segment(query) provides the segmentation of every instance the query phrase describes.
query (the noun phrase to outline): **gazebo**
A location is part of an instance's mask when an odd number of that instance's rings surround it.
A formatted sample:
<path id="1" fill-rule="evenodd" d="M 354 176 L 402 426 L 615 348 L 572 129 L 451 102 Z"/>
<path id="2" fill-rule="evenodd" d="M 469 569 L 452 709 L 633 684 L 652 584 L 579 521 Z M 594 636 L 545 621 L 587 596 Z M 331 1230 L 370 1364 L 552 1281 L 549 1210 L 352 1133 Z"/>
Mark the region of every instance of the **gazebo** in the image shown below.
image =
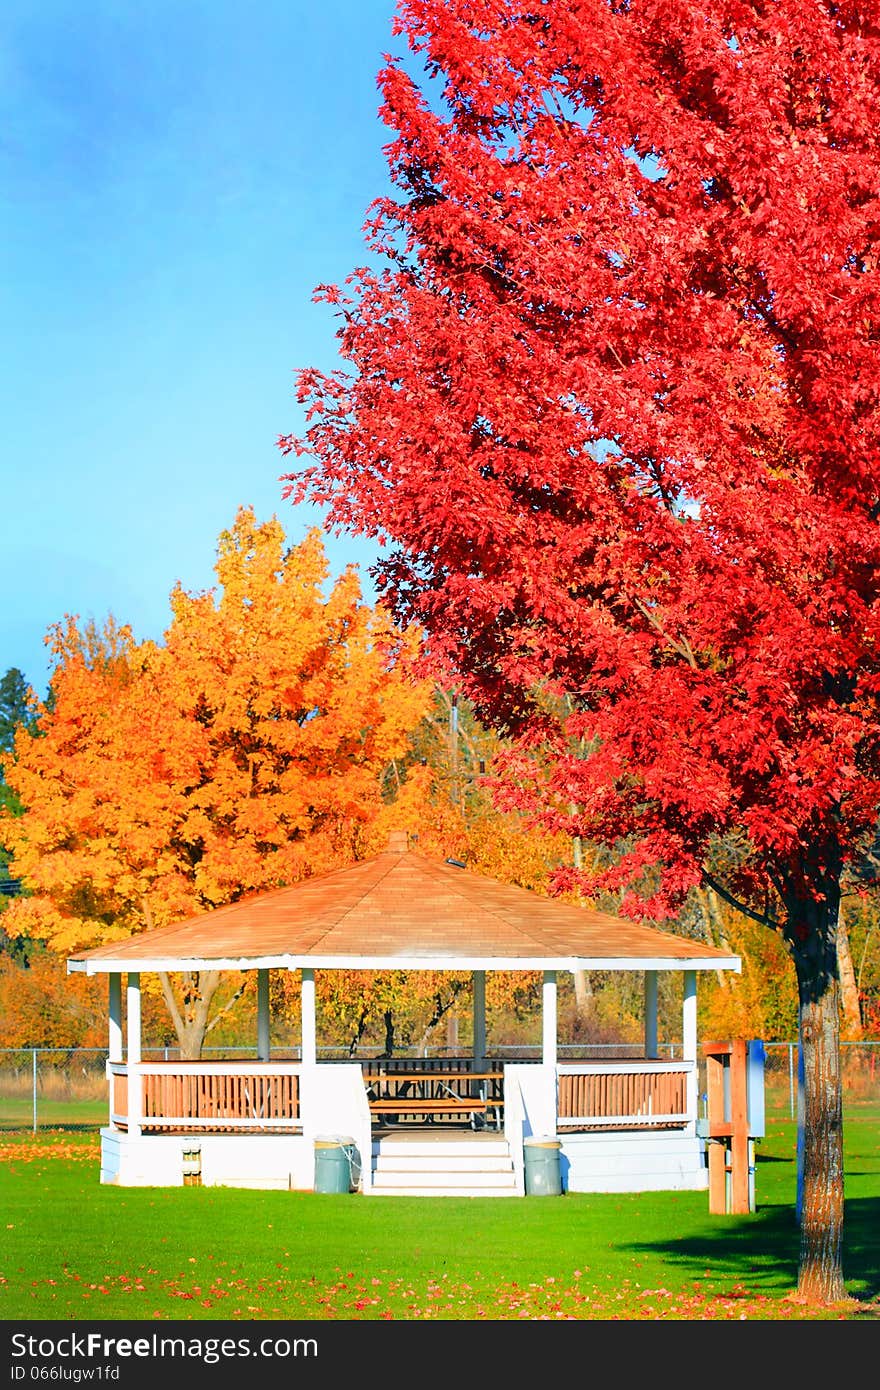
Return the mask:
<path id="1" fill-rule="evenodd" d="M 417 852 L 402 831 L 374 858 L 71 957 L 67 969 L 109 976 L 109 1124 L 101 1130 L 101 1182 L 123 1185 L 173 1185 L 195 1180 L 206 1184 L 313 1189 L 318 1147 L 337 1141 L 357 1156 L 357 1189 L 365 1193 L 522 1195 L 526 1190 L 524 1153 L 529 1142 L 551 1142 L 560 1152 L 563 1191 L 622 1191 L 692 1189 L 708 1186 L 705 1146 L 698 1127 L 697 977 L 701 971 L 740 970 L 740 959 L 705 943 L 486 878 L 452 861 L 433 860 Z M 469 1058 L 319 1060 L 316 1042 L 315 972 L 335 969 L 470 971 L 473 976 L 473 1048 Z M 142 973 L 219 970 L 257 971 L 257 1057 L 222 1061 L 145 1061 L 142 1055 L 140 982 Z M 587 1062 L 560 1060 L 557 1039 L 557 981 L 561 971 L 638 971 L 644 976 L 644 1041 L 636 1056 Z M 534 1061 L 501 1061 L 486 1054 L 485 975 L 488 971 L 542 971 L 542 1056 Z M 272 1058 L 268 973 L 274 969 L 300 972 L 302 1042 L 296 1060 Z M 660 1058 L 658 1050 L 658 978 L 662 971 L 683 974 L 681 1056 Z"/>

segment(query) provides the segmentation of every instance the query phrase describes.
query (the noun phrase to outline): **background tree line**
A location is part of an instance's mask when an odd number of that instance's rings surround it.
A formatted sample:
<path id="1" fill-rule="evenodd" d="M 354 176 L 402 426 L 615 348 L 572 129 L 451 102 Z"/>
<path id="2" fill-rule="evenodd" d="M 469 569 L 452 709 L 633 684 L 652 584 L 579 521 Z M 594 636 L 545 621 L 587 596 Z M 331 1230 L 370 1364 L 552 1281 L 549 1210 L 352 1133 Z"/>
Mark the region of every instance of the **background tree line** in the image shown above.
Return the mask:
<path id="1" fill-rule="evenodd" d="M 104 983 L 65 971 L 67 954 L 360 859 L 381 849 L 392 825 L 418 831 L 418 848 L 431 855 L 458 858 L 480 873 L 545 894 L 560 866 L 600 866 L 622 851 L 549 831 L 493 799 L 493 769 L 504 740 L 479 722 L 465 697 L 419 674 L 419 642 L 362 602 L 356 574 L 349 571 L 326 592 L 327 564 L 318 534 L 288 548 L 277 520 L 262 524 L 245 508 L 218 541 L 216 589 L 200 594 L 172 593 L 170 626 L 160 643 L 142 643 L 110 617 L 101 629 L 68 616 L 52 633 L 53 668 L 47 696 L 40 702 L 15 668 L 0 679 L 0 799 L 0 1047 L 106 1046 Z M 385 972 L 369 979 L 339 971 L 320 978 L 322 1042 L 345 1051 L 467 1047 L 470 1023 L 470 978 L 434 972 Z M 719 1037 L 793 1038 L 798 1030 L 790 962 L 782 945 L 706 887 L 693 889 L 669 927 L 743 956 L 742 976 L 719 974 L 700 991 L 701 1028 Z M 155 1046 L 176 1045 L 195 1055 L 203 1044 L 232 1045 L 251 1039 L 254 1002 L 247 978 L 221 978 L 167 978 L 145 1001 L 145 1038 Z M 843 1036 L 878 1037 L 880 984 L 876 897 L 854 881 L 841 912 Z M 642 1000 L 630 978 L 599 970 L 561 983 L 562 1036 L 573 1042 L 638 1040 Z M 540 980 L 536 973 L 491 975 L 486 999 L 491 1037 L 504 1044 L 537 1041 Z M 298 985 L 279 972 L 273 979 L 273 1009 L 278 1036 L 298 1037 Z M 679 1002 L 661 998 L 661 1021 L 676 1029 Z M 604 891 L 590 901 L 616 912 L 622 895 Z"/>

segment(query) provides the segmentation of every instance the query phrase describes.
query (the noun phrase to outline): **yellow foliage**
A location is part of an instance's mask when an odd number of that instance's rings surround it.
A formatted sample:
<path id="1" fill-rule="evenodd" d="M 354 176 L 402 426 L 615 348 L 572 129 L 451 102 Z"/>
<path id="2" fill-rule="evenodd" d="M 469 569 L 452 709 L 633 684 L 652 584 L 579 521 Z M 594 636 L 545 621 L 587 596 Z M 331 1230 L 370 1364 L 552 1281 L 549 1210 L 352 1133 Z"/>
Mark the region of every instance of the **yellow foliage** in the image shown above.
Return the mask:
<path id="1" fill-rule="evenodd" d="M 33 895 L 12 905 L 4 920 L 8 930 L 48 941 L 59 953 L 110 941 L 360 858 L 374 824 L 384 830 L 391 816 L 382 791 L 389 761 L 404 755 L 410 732 L 426 712 L 431 688 L 412 676 L 418 636 L 397 631 L 383 610 L 363 604 L 355 571 L 346 571 L 324 595 L 329 569 L 318 530 L 290 548 L 276 519 L 260 525 L 246 507 L 218 541 L 216 589 L 194 595 L 177 586 L 171 596 L 171 621 L 161 643 L 136 643 L 130 629 L 109 621 L 101 634 L 69 617 L 51 634 L 55 662 L 49 703 L 41 710 L 36 734 L 20 730 L 5 776 L 25 807 L 22 816 L 3 815 L 0 836 L 13 856 L 12 871 Z"/>

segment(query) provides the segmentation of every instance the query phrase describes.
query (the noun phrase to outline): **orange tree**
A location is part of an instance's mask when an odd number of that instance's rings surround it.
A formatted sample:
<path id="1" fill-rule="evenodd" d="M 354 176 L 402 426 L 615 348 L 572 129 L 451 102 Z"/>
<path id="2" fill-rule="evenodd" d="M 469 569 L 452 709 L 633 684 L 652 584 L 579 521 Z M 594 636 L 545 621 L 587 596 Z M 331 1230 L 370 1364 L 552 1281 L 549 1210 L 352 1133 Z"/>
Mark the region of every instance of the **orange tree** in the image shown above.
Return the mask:
<path id="1" fill-rule="evenodd" d="M 4 775 L 25 809 L 18 816 L 4 814 L 0 834 L 29 893 L 4 913 L 5 930 L 43 940 L 59 954 L 128 936 L 349 861 L 376 847 L 369 834 L 391 814 L 382 797 L 383 774 L 424 712 L 430 689 L 411 676 L 417 638 L 397 631 L 383 610 L 364 605 L 355 571 L 349 568 L 324 595 L 329 566 L 317 530 L 289 549 L 277 519 L 259 525 L 251 510 L 241 508 L 231 529 L 219 536 L 215 589 L 193 595 L 176 586 L 171 596 L 172 620 L 161 643 L 136 643 L 129 629 L 109 621 L 102 633 L 69 619 L 53 631 L 54 666 L 49 695 L 34 732 L 21 726 Z M 226 1005 L 217 971 L 160 978 L 184 1056 L 195 1056 Z"/>
<path id="2" fill-rule="evenodd" d="M 12 1049 L 25 1047 L 48 1048 L 105 1047 L 107 1034 L 105 996 L 99 979 L 82 976 L 65 976 L 63 965 L 51 952 L 34 945 L 25 965 L 4 953 L 0 954 L 0 1047 Z"/>

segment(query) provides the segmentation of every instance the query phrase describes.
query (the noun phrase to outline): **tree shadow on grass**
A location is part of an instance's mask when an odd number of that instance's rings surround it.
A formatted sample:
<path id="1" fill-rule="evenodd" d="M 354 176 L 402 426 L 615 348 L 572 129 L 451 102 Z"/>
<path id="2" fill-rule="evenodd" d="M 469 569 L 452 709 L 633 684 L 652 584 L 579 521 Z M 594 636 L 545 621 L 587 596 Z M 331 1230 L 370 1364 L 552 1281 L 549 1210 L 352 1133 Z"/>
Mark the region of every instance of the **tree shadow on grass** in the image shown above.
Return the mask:
<path id="1" fill-rule="evenodd" d="M 627 1244 L 620 1248 L 661 1257 L 673 1267 L 697 1280 L 711 1274 L 715 1280 L 727 1277 L 757 1293 L 794 1289 L 798 1281 L 799 1231 L 793 1206 L 784 1204 L 763 1208 L 749 1216 L 712 1217 L 704 1234 Z M 880 1298 L 880 1198 L 846 1199 L 844 1222 L 843 1267 L 848 1294 L 863 1303 Z"/>

